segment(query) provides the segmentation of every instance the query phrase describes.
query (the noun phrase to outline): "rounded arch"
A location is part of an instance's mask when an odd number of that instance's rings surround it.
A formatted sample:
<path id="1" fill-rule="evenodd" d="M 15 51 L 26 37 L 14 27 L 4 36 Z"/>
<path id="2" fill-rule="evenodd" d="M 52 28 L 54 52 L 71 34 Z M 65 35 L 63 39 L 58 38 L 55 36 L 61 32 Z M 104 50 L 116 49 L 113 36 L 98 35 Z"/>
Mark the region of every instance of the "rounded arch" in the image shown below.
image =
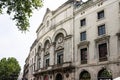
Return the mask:
<path id="1" fill-rule="evenodd" d="M 62 29 L 57 30 L 54 34 L 52 38 L 52 42 L 54 42 L 57 35 L 61 33 L 65 36 L 63 37 L 67 36 L 67 31 L 66 33 L 65 29 L 61 28 Z"/>
<path id="2" fill-rule="evenodd" d="M 40 45 L 42 48 L 42 43 L 40 41 L 38 44 L 38 48 Z"/>
<path id="3" fill-rule="evenodd" d="M 100 78 L 104 78 L 102 77 L 107 78 L 112 78 L 112 72 L 107 70 L 106 68 L 102 68 L 98 73 L 97 77 Z"/>
<path id="4" fill-rule="evenodd" d="M 44 48 L 47 41 L 51 44 L 52 42 L 51 38 L 48 36 L 43 40 L 43 46 L 42 47 Z"/>
<path id="5" fill-rule="evenodd" d="M 62 33 L 58 33 L 56 36 L 54 41 L 58 41 L 56 40 L 60 37 L 64 38 L 64 34 Z"/>
<path id="6" fill-rule="evenodd" d="M 57 73 L 55 79 L 56 80 L 63 80 L 63 75 L 61 73 Z"/>
<path id="7" fill-rule="evenodd" d="M 42 47 L 42 43 L 39 43 L 37 49 L 38 52 Z"/>
<path id="8" fill-rule="evenodd" d="M 85 70 L 83 70 L 79 75 L 79 80 L 91 80 L 91 76 L 89 72 Z"/>

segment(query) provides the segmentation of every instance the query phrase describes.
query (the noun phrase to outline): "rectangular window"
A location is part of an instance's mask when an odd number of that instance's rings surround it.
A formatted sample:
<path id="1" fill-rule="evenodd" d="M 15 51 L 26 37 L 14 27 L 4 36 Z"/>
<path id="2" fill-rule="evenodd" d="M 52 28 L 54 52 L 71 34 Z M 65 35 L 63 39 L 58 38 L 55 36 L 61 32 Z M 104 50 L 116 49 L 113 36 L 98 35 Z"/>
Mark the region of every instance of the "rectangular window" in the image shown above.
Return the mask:
<path id="1" fill-rule="evenodd" d="M 98 15 L 98 19 L 100 19 L 104 18 L 104 10 L 101 11 L 97 13 Z"/>
<path id="2" fill-rule="evenodd" d="M 86 19 L 85 18 L 80 21 L 81 27 L 86 25 Z"/>
<path id="3" fill-rule="evenodd" d="M 87 31 L 83 32 L 80 34 L 81 40 L 81 41 L 86 40 L 86 32 Z"/>
<path id="4" fill-rule="evenodd" d="M 100 62 L 108 60 L 107 59 L 107 43 L 103 43 L 105 44 L 101 44 L 97 47 L 99 47 L 99 60 Z"/>
<path id="5" fill-rule="evenodd" d="M 37 69 L 40 69 L 41 61 L 41 60 L 38 56 L 37 63 Z"/>
<path id="6" fill-rule="evenodd" d="M 57 54 L 57 64 L 62 64 L 63 62 L 63 51 L 59 52 Z"/>
<path id="7" fill-rule="evenodd" d="M 49 65 L 49 58 L 47 58 L 46 61 L 46 67 L 50 66 Z"/>
<path id="8" fill-rule="evenodd" d="M 105 30 L 105 24 L 103 25 L 98 26 L 98 34 L 99 36 L 105 34 L 106 33 Z"/>
<path id="9" fill-rule="evenodd" d="M 86 64 L 87 62 L 87 48 L 84 48 L 80 50 L 81 52 L 81 64 Z"/>
<path id="10" fill-rule="evenodd" d="M 119 14 L 120 12 L 120 1 L 119 3 Z"/>

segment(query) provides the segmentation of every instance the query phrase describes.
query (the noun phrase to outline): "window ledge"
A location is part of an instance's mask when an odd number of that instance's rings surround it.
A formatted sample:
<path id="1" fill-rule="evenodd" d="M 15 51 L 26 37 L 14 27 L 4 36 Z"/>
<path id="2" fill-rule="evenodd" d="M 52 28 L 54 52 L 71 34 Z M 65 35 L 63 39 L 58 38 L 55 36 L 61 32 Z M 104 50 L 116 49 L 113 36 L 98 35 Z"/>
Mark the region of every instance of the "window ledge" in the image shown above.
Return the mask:
<path id="1" fill-rule="evenodd" d="M 108 61 L 104 61 L 102 62 L 98 62 L 98 65 L 108 64 L 110 62 Z"/>
<path id="2" fill-rule="evenodd" d="M 103 40 L 109 40 L 110 36 L 111 35 L 103 35 L 99 36 L 96 40 L 95 38 L 95 42 L 99 42 Z"/>
<path id="3" fill-rule="evenodd" d="M 99 19 L 98 18 L 96 22 L 100 21 L 105 19 L 105 17 Z"/>
<path id="4" fill-rule="evenodd" d="M 88 25 L 82 25 L 84 26 L 80 26 L 80 28 L 84 28 Z"/>
<path id="5" fill-rule="evenodd" d="M 78 45 L 78 47 L 86 45 L 88 46 L 90 42 L 88 41 L 81 41 Z"/>

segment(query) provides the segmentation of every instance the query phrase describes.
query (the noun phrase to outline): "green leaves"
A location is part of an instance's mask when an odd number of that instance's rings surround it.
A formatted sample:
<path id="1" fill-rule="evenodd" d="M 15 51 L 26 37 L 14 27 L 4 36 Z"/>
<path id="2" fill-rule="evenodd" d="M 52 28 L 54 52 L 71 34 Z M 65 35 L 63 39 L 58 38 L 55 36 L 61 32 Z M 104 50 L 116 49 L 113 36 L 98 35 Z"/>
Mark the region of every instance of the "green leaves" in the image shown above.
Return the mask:
<path id="1" fill-rule="evenodd" d="M 13 19 L 16 23 L 16 27 L 17 26 L 19 30 L 23 31 L 27 31 L 30 26 L 29 19 L 32 15 L 34 9 L 38 9 L 42 7 L 42 0 L 0 0 L 0 13 L 2 13 L 3 9 L 7 9 L 6 12 L 7 14 L 11 15 L 12 13 Z"/>
<path id="2" fill-rule="evenodd" d="M 5 80 L 10 80 L 11 76 L 12 75 L 16 75 L 14 74 L 18 75 L 21 69 L 19 65 L 17 60 L 14 58 L 12 57 L 7 59 L 5 58 L 1 59 L 0 62 L 0 80 L 3 80 L 1 79 L 5 78 Z M 18 77 L 17 75 L 16 77 Z M 16 78 L 16 80 L 17 80 L 17 79 Z"/>

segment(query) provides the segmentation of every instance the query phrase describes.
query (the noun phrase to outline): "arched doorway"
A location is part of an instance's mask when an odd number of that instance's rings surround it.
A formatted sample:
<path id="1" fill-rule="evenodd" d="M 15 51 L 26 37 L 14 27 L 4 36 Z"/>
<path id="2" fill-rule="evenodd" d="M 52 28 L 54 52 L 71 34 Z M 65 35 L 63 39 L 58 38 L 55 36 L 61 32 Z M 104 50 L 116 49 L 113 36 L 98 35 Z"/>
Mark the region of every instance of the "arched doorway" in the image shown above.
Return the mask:
<path id="1" fill-rule="evenodd" d="M 79 77 L 79 80 L 90 80 L 91 78 L 91 77 L 88 71 L 82 71 Z"/>
<path id="2" fill-rule="evenodd" d="M 112 73 L 105 69 L 103 69 L 99 71 L 98 74 L 98 80 L 103 79 L 107 79 L 112 80 Z"/>
<path id="3" fill-rule="evenodd" d="M 63 78 L 61 74 L 59 72 L 56 76 L 56 79 L 54 80 L 63 80 Z"/>
<path id="4" fill-rule="evenodd" d="M 48 75 L 45 75 L 44 78 L 44 80 L 49 80 L 49 79 Z"/>

